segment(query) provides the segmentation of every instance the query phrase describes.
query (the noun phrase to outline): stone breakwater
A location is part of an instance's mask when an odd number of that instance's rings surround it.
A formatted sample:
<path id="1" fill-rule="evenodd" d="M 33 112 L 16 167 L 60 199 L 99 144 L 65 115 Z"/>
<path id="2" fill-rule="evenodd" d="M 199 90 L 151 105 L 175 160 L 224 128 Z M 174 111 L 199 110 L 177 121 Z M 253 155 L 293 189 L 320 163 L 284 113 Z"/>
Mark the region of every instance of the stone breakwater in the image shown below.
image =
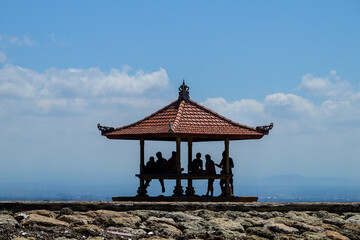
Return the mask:
<path id="1" fill-rule="evenodd" d="M 360 203 L 220 203 L 142 203 L 84 202 L 0 202 L 0 240 L 49 239 L 63 240 L 70 239 L 91 239 L 95 240 L 106 239 L 246 239 L 251 240 L 274 239 L 333 239 L 360 239 Z"/>

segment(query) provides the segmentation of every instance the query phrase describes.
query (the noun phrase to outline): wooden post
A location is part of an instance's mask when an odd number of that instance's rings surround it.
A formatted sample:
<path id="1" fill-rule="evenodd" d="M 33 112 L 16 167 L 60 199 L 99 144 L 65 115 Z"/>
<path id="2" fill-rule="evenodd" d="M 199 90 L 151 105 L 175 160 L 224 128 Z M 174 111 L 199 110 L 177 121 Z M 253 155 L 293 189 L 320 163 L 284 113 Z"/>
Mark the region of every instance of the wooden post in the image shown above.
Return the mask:
<path id="1" fill-rule="evenodd" d="M 145 163 L 145 153 L 144 146 L 145 142 L 143 138 L 141 138 L 140 141 L 140 174 L 143 174 Z M 144 179 L 142 178 L 140 178 L 140 185 L 137 192 L 138 193 L 137 196 L 147 196 L 147 191 L 145 185 Z"/>
<path id="2" fill-rule="evenodd" d="M 176 179 L 176 185 L 173 192 L 175 196 L 177 196 L 182 195 L 184 191 L 183 190 L 181 184 L 181 164 L 180 153 L 181 139 L 180 137 L 176 137 L 176 170 L 178 175 L 179 175 Z"/>
<path id="3" fill-rule="evenodd" d="M 226 138 L 224 144 L 225 142 L 225 172 L 226 174 L 230 174 L 229 154 L 229 138 Z M 227 179 L 226 177 L 225 188 L 225 195 L 228 196 L 232 196 L 232 192 L 230 186 L 230 177 L 228 177 Z"/>
<path id="4" fill-rule="evenodd" d="M 192 138 L 188 138 L 188 173 L 190 173 L 191 164 L 192 160 Z M 185 192 L 187 196 L 194 196 L 195 192 L 193 187 L 192 184 L 192 179 L 188 179 L 188 185 Z"/>

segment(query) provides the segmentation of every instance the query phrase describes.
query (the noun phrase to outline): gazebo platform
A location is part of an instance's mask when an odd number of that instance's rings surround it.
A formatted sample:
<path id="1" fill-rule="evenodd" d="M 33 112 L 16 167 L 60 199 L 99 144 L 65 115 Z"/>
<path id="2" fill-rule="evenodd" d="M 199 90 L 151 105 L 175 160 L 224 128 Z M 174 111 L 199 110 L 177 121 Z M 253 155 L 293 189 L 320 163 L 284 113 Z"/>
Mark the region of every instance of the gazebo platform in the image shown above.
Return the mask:
<path id="1" fill-rule="evenodd" d="M 114 201 L 119 201 L 124 202 L 128 201 L 131 202 L 257 202 L 258 198 L 259 197 L 234 197 L 236 196 L 230 197 L 218 197 L 196 196 L 157 196 L 155 197 L 112 197 L 113 202 Z"/>

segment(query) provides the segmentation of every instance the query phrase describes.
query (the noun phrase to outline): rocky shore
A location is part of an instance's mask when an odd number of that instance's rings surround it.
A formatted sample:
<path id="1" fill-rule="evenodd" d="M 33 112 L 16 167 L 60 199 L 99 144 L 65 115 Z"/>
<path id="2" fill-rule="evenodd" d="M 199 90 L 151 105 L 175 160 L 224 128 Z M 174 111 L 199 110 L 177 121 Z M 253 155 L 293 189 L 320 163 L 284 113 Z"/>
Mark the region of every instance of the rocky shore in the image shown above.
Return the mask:
<path id="1" fill-rule="evenodd" d="M 227 208 L 219 204 L 217 209 L 205 204 L 186 210 L 179 205 L 170 205 L 172 210 L 159 210 L 158 206 L 162 204 L 149 203 L 149 207 L 153 206 L 153 210 L 147 209 L 137 209 L 128 204 L 128 209 L 116 210 L 102 209 L 100 202 L 98 208 L 90 210 L 85 208 L 81 211 L 71 204 L 58 210 L 39 209 L 32 204 L 33 209 L 29 211 L 29 204 L 14 204 L 13 208 L 0 203 L 0 240 L 49 239 L 63 240 L 70 239 L 91 239 L 95 240 L 106 239 L 245 239 L 252 240 L 275 239 L 327 239 L 331 240 L 360 239 L 360 213 L 356 204 L 353 212 L 347 211 L 349 206 L 338 204 L 338 208 L 328 209 L 326 204 L 318 204 L 318 209 L 310 208 L 296 211 L 277 205 L 268 204 L 268 211 L 266 211 L 266 204 L 258 204 L 252 205 L 254 209 L 245 210 L 240 207 L 246 207 L 246 204 L 239 204 L 237 208 L 230 204 Z M 53 208 L 58 208 L 54 205 L 48 204 Z M 108 206 L 120 206 L 114 204 Z"/>

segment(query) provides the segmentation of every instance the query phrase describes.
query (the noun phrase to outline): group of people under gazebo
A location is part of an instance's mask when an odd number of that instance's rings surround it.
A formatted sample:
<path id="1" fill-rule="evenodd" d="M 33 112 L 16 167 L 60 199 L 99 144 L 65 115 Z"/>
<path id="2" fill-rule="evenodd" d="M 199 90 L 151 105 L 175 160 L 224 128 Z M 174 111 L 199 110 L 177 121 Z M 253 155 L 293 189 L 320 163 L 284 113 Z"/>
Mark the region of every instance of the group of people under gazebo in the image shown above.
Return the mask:
<path id="1" fill-rule="evenodd" d="M 216 175 L 216 171 L 215 166 L 221 168 L 220 174 L 226 174 L 226 161 L 225 150 L 222 154 L 222 159 L 219 164 L 215 164 L 210 155 L 208 154 L 205 155 L 205 170 L 203 167 L 203 161 L 201 158 L 201 154 L 199 151 L 196 155 L 196 158 L 192 160 L 188 167 L 189 174 L 206 175 Z M 156 153 L 157 161 L 152 155 L 149 160 L 144 167 L 144 174 L 168 174 L 177 173 L 176 164 L 176 153 L 177 152 L 173 151 L 171 157 L 167 160 L 163 157 L 161 152 Z M 208 182 L 207 192 L 204 196 L 213 196 L 214 192 L 213 184 L 215 179 L 209 177 Z M 220 179 L 221 196 L 225 196 L 226 192 L 226 179 Z M 232 158 L 229 157 L 229 166 L 230 174 L 232 174 L 232 169 L 234 165 Z M 164 179 L 159 179 L 162 188 L 162 192 L 165 193 Z M 233 178 L 231 177 L 229 182 L 231 190 L 233 194 Z M 146 188 L 150 185 L 151 179 L 147 179 L 145 183 Z M 181 168 L 181 172 L 185 169 Z"/>

